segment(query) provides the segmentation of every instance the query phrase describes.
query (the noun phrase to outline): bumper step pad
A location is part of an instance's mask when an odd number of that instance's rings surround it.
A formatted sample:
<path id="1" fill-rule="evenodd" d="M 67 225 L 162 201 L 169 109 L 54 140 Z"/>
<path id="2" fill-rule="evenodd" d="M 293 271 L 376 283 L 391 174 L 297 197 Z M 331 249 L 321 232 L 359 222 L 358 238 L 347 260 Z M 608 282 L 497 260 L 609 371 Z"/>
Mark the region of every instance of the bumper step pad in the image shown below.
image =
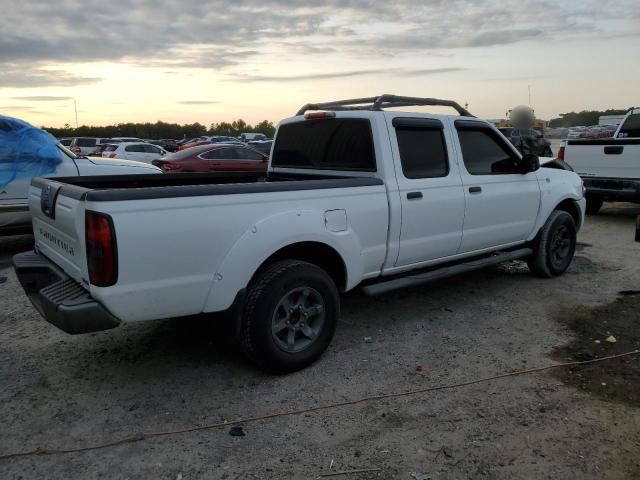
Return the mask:
<path id="1" fill-rule="evenodd" d="M 119 325 L 120 321 L 112 315 L 95 300 L 91 297 L 90 293 L 74 280 L 61 271 L 46 258 L 34 252 L 29 252 L 15 255 L 13 261 L 16 273 L 31 302 L 46 320 L 65 332 L 72 334 L 88 333 L 110 329 Z"/>

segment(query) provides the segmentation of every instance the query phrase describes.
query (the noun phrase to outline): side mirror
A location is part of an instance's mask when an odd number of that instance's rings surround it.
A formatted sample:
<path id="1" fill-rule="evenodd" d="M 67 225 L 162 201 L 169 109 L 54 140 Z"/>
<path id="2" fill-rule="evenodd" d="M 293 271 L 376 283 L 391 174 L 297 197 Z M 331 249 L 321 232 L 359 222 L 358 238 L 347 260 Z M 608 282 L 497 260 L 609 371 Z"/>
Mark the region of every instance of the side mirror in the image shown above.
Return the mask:
<path id="1" fill-rule="evenodd" d="M 540 168 L 540 162 L 538 156 L 534 154 L 529 153 L 524 155 L 519 163 L 520 165 L 520 173 L 525 174 L 536 171 Z"/>

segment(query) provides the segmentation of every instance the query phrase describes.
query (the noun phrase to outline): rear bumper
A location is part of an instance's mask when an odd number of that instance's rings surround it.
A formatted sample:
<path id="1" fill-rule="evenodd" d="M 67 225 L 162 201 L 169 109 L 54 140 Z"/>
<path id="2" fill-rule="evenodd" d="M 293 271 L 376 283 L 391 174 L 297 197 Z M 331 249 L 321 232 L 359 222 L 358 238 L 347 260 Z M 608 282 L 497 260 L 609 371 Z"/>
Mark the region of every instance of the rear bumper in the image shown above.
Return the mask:
<path id="1" fill-rule="evenodd" d="M 605 200 L 620 201 L 640 202 L 640 180 L 634 179 L 601 178 L 587 177 L 583 177 L 584 184 L 586 189 L 587 196 L 601 198 Z"/>
<path id="2" fill-rule="evenodd" d="M 94 332 L 114 328 L 120 324 L 119 320 L 109 313 L 106 309 L 90 296 L 89 292 L 59 269 L 45 257 L 34 252 L 26 252 L 13 256 L 13 262 L 15 271 L 21 284 L 30 300 L 47 322 L 70 334 L 77 334 Z"/>

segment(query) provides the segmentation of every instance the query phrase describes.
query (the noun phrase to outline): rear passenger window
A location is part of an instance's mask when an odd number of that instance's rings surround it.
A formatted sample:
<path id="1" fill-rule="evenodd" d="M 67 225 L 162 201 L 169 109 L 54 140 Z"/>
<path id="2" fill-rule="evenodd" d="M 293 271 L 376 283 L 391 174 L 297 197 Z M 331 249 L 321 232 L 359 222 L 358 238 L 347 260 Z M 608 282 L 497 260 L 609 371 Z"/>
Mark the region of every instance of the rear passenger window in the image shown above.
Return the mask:
<path id="1" fill-rule="evenodd" d="M 150 144 L 143 146 L 145 152 L 148 153 L 156 154 L 160 154 L 161 152 L 158 148 Z"/>
<path id="2" fill-rule="evenodd" d="M 234 149 L 228 148 L 217 148 L 200 155 L 201 158 L 209 160 L 229 160 L 236 159 L 236 157 Z"/>
<path id="3" fill-rule="evenodd" d="M 282 167 L 333 170 L 368 171 L 376 171 L 376 164 L 370 123 L 368 119 L 350 118 L 343 119 L 337 118 L 325 118 L 327 119 L 307 120 L 284 124 L 279 127 L 273 152 L 272 167 Z"/>
<path id="4" fill-rule="evenodd" d="M 247 160 L 262 160 L 263 158 L 261 154 L 252 150 L 244 148 L 236 148 L 234 150 L 238 159 Z"/>
<path id="5" fill-rule="evenodd" d="M 518 173 L 518 159 L 514 153 L 507 149 L 504 140 L 500 140 L 498 135 L 489 129 L 480 127 L 481 128 L 458 128 L 458 135 L 460 142 L 464 163 L 467 170 L 471 175 L 484 175 Z"/>
<path id="6" fill-rule="evenodd" d="M 130 152 L 139 152 L 143 153 L 145 152 L 145 148 L 144 145 L 129 145 L 125 147 L 125 151 Z"/>
<path id="7" fill-rule="evenodd" d="M 448 163 L 445 142 L 442 129 L 438 128 L 428 128 L 409 126 L 403 126 L 399 124 L 396 128 L 396 133 L 402 168 L 405 177 L 411 179 L 443 177 L 448 175 Z"/>

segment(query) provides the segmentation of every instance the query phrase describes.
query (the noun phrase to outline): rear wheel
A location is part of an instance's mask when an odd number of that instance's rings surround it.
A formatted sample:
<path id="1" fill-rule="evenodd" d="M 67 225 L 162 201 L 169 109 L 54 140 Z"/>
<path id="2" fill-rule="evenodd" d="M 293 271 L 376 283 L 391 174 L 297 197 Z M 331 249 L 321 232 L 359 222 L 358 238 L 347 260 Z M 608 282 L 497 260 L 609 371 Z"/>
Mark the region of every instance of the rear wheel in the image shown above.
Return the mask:
<path id="1" fill-rule="evenodd" d="M 575 252 L 577 231 L 574 219 L 568 212 L 555 210 L 549 217 L 536 238 L 534 245 L 534 253 L 528 261 L 529 268 L 535 275 L 548 278 L 557 276 L 563 274 L 567 269 L 571 263 Z"/>
<path id="2" fill-rule="evenodd" d="M 586 213 L 590 215 L 594 215 L 598 213 L 601 208 L 603 204 L 603 199 L 600 198 L 588 197 L 586 199 Z"/>
<path id="3" fill-rule="evenodd" d="M 240 338 L 242 350 L 261 369 L 275 373 L 284 373 L 299 370 L 314 362 L 324 351 L 330 343 L 335 331 L 339 314 L 339 297 L 337 289 L 332 279 L 324 270 L 310 263 L 294 260 L 287 260 L 272 264 L 258 274 L 248 289 L 244 310 L 241 321 Z"/>

